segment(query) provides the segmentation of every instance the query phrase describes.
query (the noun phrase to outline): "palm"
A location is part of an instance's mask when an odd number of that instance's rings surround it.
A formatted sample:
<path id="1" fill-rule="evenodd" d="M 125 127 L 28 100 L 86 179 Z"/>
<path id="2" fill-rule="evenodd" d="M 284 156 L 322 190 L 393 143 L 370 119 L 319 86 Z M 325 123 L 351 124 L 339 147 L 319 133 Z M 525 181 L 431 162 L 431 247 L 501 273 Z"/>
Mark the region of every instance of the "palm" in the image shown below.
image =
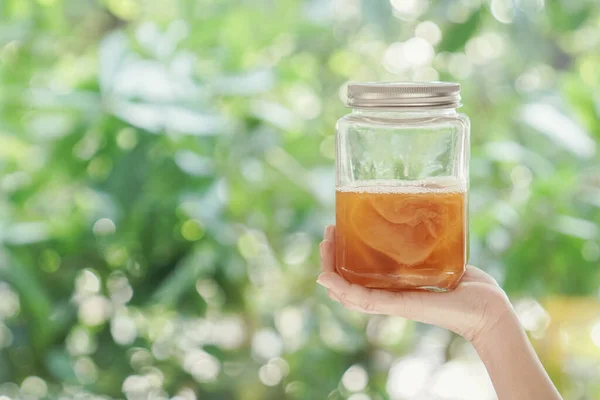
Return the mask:
<path id="1" fill-rule="evenodd" d="M 453 292 L 435 293 L 417 291 L 391 292 L 380 290 L 368 289 L 348 282 L 335 272 L 335 226 L 329 226 L 326 231 L 324 240 L 321 244 L 322 273 L 317 281 L 328 289 L 328 293 L 331 298 L 342 303 L 348 308 L 368 313 L 395 315 L 448 329 L 472 341 L 485 327 L 492 326 L 501 316 L 502 305 L 506 304 L 506 296 L 493 278 L 476 267 L 468 266 L 462 280 Z"/>

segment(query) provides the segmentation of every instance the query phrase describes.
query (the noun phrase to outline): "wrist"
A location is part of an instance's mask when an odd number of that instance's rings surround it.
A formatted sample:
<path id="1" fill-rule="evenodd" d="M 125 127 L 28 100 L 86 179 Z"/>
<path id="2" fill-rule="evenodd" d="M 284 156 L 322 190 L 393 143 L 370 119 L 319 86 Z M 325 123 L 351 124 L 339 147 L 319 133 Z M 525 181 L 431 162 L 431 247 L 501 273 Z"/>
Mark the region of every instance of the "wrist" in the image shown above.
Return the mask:
<path id="1" fill-rule="evenodd" d="M 490 298 L 486 300 L 483 314 L 479 323 L 475 327 L 472 333 L 468 339 L 476 349 L 485 347 L 490 344 L 495 346 L 504 333 L 509 331 L 522 330 L 517 316 L 508 298 L 502 289 L 498 288 L 498 291 Z"/>

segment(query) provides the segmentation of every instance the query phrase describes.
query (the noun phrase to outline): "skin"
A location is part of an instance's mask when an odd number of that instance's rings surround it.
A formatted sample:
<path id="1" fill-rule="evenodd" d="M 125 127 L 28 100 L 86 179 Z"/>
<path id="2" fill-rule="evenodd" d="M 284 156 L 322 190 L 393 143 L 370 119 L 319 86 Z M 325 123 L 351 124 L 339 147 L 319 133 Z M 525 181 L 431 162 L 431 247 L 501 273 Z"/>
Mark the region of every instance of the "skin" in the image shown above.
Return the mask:
<path id="1" fill-rule="evenodd" d="M 320 245 L 321 263 L 322 271 L 317 282 L 326 288 L 331 299 L 343 304 L 346 308 L 364 313 L 393 315 L 444 328 L 456 333 L 471 342 L 485 365 L 500 400 L 526 399 L 531 400 L 558 400 L 562 398 L 545 371 L 519 322 L 517 317 L 505 293 L 493 278 L 476 267 L 468 266 L 462 280 L 453 292 L 435 293 L 415 291 L 393 292 L 365 288 L 348 282 L 335 272 L 335 226 L 331 225 L 326 228 L 324 238 Z"/>

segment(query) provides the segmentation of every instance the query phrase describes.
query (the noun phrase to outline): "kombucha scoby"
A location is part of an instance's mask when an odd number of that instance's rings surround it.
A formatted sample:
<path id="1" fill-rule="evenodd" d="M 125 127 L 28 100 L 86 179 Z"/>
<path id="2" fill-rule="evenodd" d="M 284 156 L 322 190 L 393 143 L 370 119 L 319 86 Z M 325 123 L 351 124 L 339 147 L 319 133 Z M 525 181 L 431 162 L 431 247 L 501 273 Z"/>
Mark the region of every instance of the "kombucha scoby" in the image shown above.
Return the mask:
<path id="1" fill-rule="evenodd" d="M 455 181 L 438 179 L 430 179 L 422 181 L 369 182 L 369 186 L 361 186 L 359 181 L 350 186 L 336 188 L 336 269 L 347 281 L 367 287 L 392 290 L 415 289 L 442 291 L 454 289 L 465 270 L 466 258 L 466 209 L 465 188 Z"/>

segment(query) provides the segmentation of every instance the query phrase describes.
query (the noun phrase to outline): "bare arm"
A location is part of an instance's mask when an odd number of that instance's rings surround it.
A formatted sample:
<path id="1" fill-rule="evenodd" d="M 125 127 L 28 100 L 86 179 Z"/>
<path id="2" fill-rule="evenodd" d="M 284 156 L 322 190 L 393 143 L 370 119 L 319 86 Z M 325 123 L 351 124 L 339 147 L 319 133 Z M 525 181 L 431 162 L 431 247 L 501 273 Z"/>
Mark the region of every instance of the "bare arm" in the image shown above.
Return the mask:
<path id="1" fill-rule="evenodd" d="M 517 318 L 511 306 L 507 305 L 508 311 L 504 314 L 503 318 L 483 335 L 474 337 L 471 341 L 481 359 L 485 365 L 500 400 L 508 399 L 557 400 L 562 398 L 544 369 Z"/>
<path id="2" fill-rule="evenodd" d="M 464 337 L 472 343 L 487 369 L 500 400 L 526 399 L 531 400 L 558 400 L 562 399 L 540 362 L 519 322 L 517 317 L 504 292 L 490 276 L 475 267 L 469 266 L 459 285 L 454 291 L 446 293 L 411 292 L 391 292 L 369 289 L 349 283 L 335 272 L 335 226 L 329 226 L 325 233 L 325 239 L 320 246 L 323 272 L 318 279 L 318 283 L 327 288 L 329 296 L 334 300 L 342 303 L 348 308 L 366 313 L 395 315 L 448 329 Z"/>

